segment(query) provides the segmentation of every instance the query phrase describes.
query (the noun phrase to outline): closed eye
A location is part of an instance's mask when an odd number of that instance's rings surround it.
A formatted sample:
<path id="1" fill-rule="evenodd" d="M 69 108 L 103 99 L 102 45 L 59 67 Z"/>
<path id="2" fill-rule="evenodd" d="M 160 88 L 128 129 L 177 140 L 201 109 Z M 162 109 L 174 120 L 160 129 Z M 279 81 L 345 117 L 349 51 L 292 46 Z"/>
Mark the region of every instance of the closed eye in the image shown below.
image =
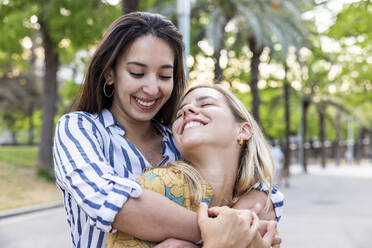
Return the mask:
<path id="1" fill-rule="evenodd" d="M 130 72 L 130 74 L 134 77 L 139 78 L 144 76 L 144 74 L 142 73 L 138 73 Z"/>
<path id="2" fill-rule="evenodd" d="M 214 104 L 210 103 L 203 103 L 199 105 L 202 107 L 206 107 L 211 106 Z"/>
<path id="3" fill-rule="evenodd" d="M 159 75 L 161 76 L 158 76 L 162 79 L 167 80 L 172 78 L 172 76 Z"/>

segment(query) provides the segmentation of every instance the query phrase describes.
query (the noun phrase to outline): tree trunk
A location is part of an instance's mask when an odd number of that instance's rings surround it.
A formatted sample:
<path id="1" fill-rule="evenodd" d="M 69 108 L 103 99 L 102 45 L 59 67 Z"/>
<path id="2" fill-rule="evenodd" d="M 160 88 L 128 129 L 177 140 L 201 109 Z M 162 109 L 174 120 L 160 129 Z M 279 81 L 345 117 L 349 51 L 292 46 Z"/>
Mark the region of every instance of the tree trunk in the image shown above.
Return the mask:
<path id="1" fill-rule="evenodd" d="M 219 48 L 216 48 L 213 55 L 214 59 L 214 81 L 216 84 L 220 84 L 223 79 L 223 74 L 222 69 L 219 62 L 221 53 L 221 47 L 217 47 Z"/>
<path id="2" fill-rule="evenodd" d="M 28 112 L 29 125 L 28 134 L 28 145 L 33 145 L 34 137 L 34 126 L 33 115 L 34 109 L 32 105 L 31 105 Z"/>
<path id="3" fill-rule="evenodd" d="M 284 89 L 285 109 L 285 125 L 286 123 L 285 132 L 285 138 L 284 157 L 284 167 L 287 171 L 289 169 L 290 161 L 290 146 L 289 142 L 290 130 L 290 88 L 287 76 L 288 68 L 287 64 L 284 65 L 285 69 Z"/>
<path id="4" fill-rule="evenodd" d="M 321 106 L 319 110 L 319 130 L 320 144 L 321 160 L 321 164 L 322 168 L 325 168 L 326 164 L 326 149 L 324 145 L 325 143 L 325 111 L 324 106 Z"/>
<path id="5" fill-rule="evenodd" d="M 341 155 L 341 149 L 340 145 L 341 139 L 341 113 L 342 112 L 338 111 L 336 117 L 336 165 L 338 166 L 340 165 Z"/>
<path id="6" fill-rule="evenodd" d="M 123 14 L 127 14 L 131 12 L 135 12 L 138 11 L 139 1 L 137 0 L 122 0 L 122 4 Z"/>
<path id="7" fill-rule="evenodd" d="M 221 51 L 223 47 L 224 40 L 225 34 L 225 27 L 227 22 L 225 22 L 221 25 L 221 29 L 220 31 L 222 35 L 221 34 L 220 40 L 218 40 L 215 49 L 214 47 L 214 52 L 213 56 L 214 60 L 214 81 L 216 84 L 220 84 L 222 82 L 223 78 L 223 71 L 220 65 L 219 60 L 220 62 Z"/>
<path id="8" fill-rule="evenodd" d="M 257 44 L 255 37 L 250 37 L 249 40 L 249 47 L 253 54 L 251 61 L 251 79 L 250 86 L 252 94 L 252 115 L 259 125 L 261 124 L 260 119 L 259 110 L 260 100 L 258 87 L 259 67 L 260 61 L 260 57 L 263 51 L 263 47 L 256 48 Z"/>
<path id="9" fill-rule="evenodd" d="M 365 130 L 365 128 L 360 126 L 358 126 L 357 137 L 355 144 L 355 148 L 354 146 L 355 152 L 355 159 L 357 164 L 359 164 L 361 160 L 362 158 L 363 160 L 363 141 Z"/>
<path id="10" fill-rule="evenodd" d="M 12 130 L 10 131 L 11 135 L 11 145 L 13 145 L 13 146 L 18 144 L 16 136 L 18 136 L 15 134 L 17 134 L 15 130 Z"/>
<path id="11" fill-rule="evenodd" d="M 45 73 L 43 81 L 43 92 L 42 107 L 43 111 L 42 124 L 41 140 L 39 152 L 38 157 L 38 165 L 39 169 L 45 169 L 51 172 L 53 171 L 52 160 L 53 131 L 54 129 L 54 119 L 56 106 L 57 92 L 57 73 L 59 62 L 57 51 L 55 49 L 56 45 L 50 36 L 46 26 L 41 20 L 40 22 L 40 26 L 43 42 L 45 57 Z"/>
<path id="12" fill-rule="evenodd" d="M 305 145 L 307 137 L 307 113 L 311 102 L 309 98 L 305 96 L 302 96 L 301 99 L 302 115 L 301 119 L 302 117 L 301 125 L 302 123 L 302 140 L 304 149 L 303 156 L 303 164 L 302 164 L 304 171 L 304 173 L 307 173 L 307 156 L 306 149 Z"/>

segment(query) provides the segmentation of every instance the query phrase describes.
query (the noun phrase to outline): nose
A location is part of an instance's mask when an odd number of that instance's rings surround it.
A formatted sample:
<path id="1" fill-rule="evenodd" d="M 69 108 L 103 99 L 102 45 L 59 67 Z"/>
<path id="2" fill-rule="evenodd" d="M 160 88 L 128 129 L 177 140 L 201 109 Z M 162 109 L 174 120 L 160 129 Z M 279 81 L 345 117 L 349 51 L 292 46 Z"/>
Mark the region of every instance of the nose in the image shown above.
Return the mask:
<path id="1" fill-rule="evenodd" d="M 196 107 L 192 104 L 188 104 L 186 105 L 182 108 L 183 112 L 182 110 L 183 117 L 185 117 L 190 114 L 198 115 L 196 114 L 198 114 L 198 110 L 197 107 Z"/>
<path id="2" fill-rule="evenodd" d="M 145 83 L 143 87 L 143 90 L 147 95 L 152 96 L 157 96 L 157 95 L 159 91 L 159 84 L 155 76 L 149 76 Z"/>

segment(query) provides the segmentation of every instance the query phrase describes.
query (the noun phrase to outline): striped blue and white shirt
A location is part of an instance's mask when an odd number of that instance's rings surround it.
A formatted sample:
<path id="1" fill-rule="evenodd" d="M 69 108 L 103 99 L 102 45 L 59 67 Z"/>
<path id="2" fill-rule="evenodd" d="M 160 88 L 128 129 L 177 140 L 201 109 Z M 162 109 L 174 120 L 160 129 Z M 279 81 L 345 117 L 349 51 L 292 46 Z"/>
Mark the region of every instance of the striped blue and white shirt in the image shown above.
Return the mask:
<path id="1" fill-rule="evenodd" d="M 134 145 L 124 138 L 125 130 L 114 118 L 108 110 L 104 110 L 101 115 L 95 115 L 84 112 L 73 112 L 61 117 L 57 125 L 54 143 L 54 155 L 56 182 L 62 192 L 67 219 L 71 234 L 72 242 L 74 247 L 104 247 L 107 233 L 113 231 L 112 223 L 116 214 L 129 197 L 139 197 L 143 191 L 135 179 L 143 173 L 144 168 L 150 166 L 144 157 Z M 168 162 L 179 159 L 180 155 L 174 143 L 171 131 L 157 122 L 154 122 L 163 136 L 163 148 L 162 152 L 163 158 L 159 166 L 164 165 Z"/>
<path id="2" fill-rule="evenodd" d="M 73 112 L 62 116 L 57 125 L 54 141 L 54 148 L 53 152 L 55 167 L 56 183 L 62 192 L 65 210 L 67 215 L 67 220 L 70 230 L 73 247 L 94 247 L 103 248 L 105 244 L 107 233 L 114 231 L 111 225 L 117 213 L 129 197 L 139 197 L 142 193 L 142 189 L 136 180 L 150 164 L 137 148 L 125 138 L 125 128 L 119 124 L 108 110 L 103 110 L 101 114 L 91 114 L 84 112 Z M 180 154 L 175 145 L 171 130 L 155 121 L 153 122 L 163 136 L 163 146 L 162 153 L 163 159 L 158 166 L 165 166 L 168 162 L 180 159 Z M 283 203 L 283 196 L 277 189 L 273 189 L 272 200 L 279 219 Z"/>

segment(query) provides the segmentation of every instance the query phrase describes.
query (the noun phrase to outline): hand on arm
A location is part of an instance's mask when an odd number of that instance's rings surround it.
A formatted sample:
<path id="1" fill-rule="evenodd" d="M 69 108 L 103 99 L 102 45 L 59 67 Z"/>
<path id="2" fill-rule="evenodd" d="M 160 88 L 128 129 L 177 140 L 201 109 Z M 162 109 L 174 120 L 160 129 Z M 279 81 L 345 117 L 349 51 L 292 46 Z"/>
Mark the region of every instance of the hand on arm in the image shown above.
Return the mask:
<path id="1" fill-rule="evenodd" d="M 257 215 L 248 210 L 237 210 L 226 207 L 215 207 L 208 210 L 207 204 L 201 203 L 198 213 L 198 221 L 203 241 L 203 248 L 246 248 L 256 236 L 259 224 Z M 210 216 L 208 215 L 216 217 L 214 218 L 208 217 Z"/>
<path id="2" fill-rule="evenodd" d="M 276 222 L 274 221 L 268 221 L 266 227 L 263 237 L 258 231 L 257 233 L 253 240 L 248 247 L 249 248 L 269 248 L 275 243 L 274 240 L 275 234 Z"/>
<path id="3" fill-rule="evenodd" d="M 243 196 L 239 198 L 238 202 L 232 208 L 241 209 L 248 209 L 256 213 L 260 219 L 259 223 L 259 229 L 260 237 L 266 237 L 265 240 L 267 240 L 271 233 L 267 233 L 270 229 L 271 225 L 275 224 L 274 229 L 275 232 L 276 221 L 274 221 L 276 216 L 272 202 L 270 204 L 268 211 L 265 211 L 262 206 L 265 206 L 267 197 L 266 193 L 262 191 L 256 190 L 251 190 L 250 192 Z M 271 245 L 281 244 L 281 239 L 273 233 L 273 239 Z"/>

